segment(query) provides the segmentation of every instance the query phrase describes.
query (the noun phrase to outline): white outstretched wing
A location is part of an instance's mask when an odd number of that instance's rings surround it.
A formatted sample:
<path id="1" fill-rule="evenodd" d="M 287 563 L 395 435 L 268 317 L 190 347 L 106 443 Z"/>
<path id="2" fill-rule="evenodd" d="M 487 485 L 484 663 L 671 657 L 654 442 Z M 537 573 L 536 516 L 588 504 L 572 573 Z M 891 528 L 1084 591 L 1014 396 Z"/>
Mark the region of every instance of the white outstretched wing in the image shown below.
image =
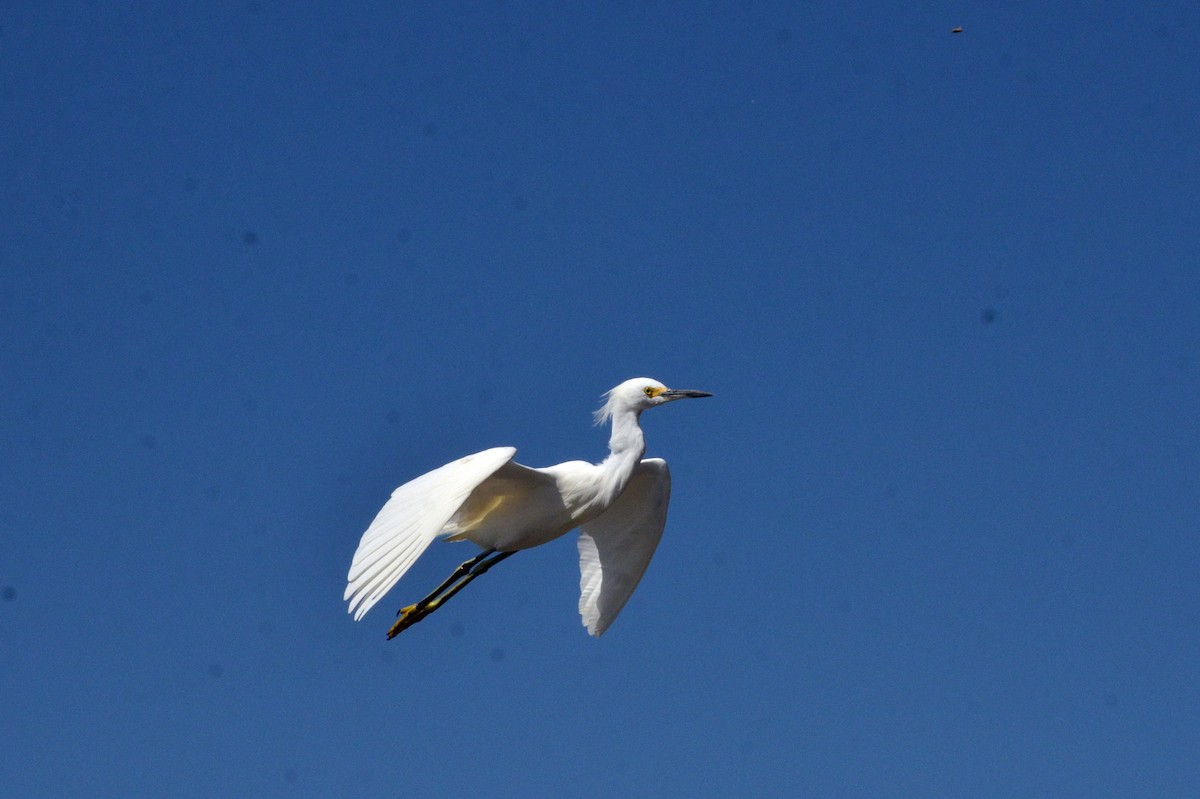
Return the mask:
<path id="1" fill-rule="evenodd" d="M 362 537 L 351 564 L 344 599 L 349 601 L 349 610 L 358 621 L 389 591 L 434 540 L 476 487 L 512 459 L 516 451 L 513 447 L 498 447 L 465 457 L 422 475 L 397 488 Z"/>
<path id="2" fill-rule="evenodd" d="M 659 543 L 665 524 L 670 494 L 670 475 L 666 462 L 660 459 L 648 459 L 640 462 L 621 496 L 602 514 L 581 527 L 578 543 L 581 573 L 579 610 L 584 624 L 590 634 L 598 637 L 611 625 L 640 581 Z"/>

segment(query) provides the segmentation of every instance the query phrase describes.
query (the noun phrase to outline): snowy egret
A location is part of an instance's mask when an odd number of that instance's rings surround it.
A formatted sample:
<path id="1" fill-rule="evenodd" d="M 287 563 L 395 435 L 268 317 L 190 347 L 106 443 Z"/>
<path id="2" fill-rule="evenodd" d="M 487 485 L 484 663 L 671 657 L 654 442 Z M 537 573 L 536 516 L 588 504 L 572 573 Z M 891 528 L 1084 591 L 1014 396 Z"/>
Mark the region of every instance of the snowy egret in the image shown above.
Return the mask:
<path id="1" fill-rule="evenodd" d="M 497 447 L 462 458 L 407 482 L 395 490 L 362 537 L 351 564 L 344 597 L 355 620 L 361 619 L 400 579 L 435 538 L 472 541 L 484 550 L 458 567 L 441 585 L 419 602 L 400 609 L 388 639 L 429 615 L 481 574 L 518 551 L 544 544 L 578 527 L 581 576 L 579 610 L 588 633 L 598 637 L 609 627 L 639 582 L 659 542 L 665 523 L 670 491 L 670 474 L 665 460 L 642 458 L 646 448 L 639 418 L 643 411 L 678 399 L 711 396 L 708 392 L 670 389 L 654 379 L 634 377 L 605 393 L 605 402 L 594 416 L 597 425 L 611 420 L 610 455 L 599 465 L 575 460 L 543 468 L 530 468 L 514 462 L 515 447 Z"/>

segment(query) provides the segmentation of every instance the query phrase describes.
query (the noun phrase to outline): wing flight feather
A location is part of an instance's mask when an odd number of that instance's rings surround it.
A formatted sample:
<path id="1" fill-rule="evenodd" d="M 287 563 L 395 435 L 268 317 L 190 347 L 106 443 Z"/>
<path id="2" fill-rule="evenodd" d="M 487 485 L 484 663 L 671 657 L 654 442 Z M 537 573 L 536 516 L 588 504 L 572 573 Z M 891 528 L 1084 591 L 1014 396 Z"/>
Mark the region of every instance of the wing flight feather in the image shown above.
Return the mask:
<path id="1" fill-rule="evenodd" d="M 516 451 L 513 447 L 498 447 L 462 458 L 418 477 L 397 488 L 363 535 L 350 565 L 344 599 L 350 602 L 348 609 L 358 621 L 392 588 L 438 535 L 471 494 L 474 489 L 512 459 Z"/>
<path id="2" fill-rule="evenodd" d="M 579 610 L 584 625 L 590 634 L 599 637 L 611 625 L 640 581 L 659 543 L 665 524 L 670 495 L 670 475 L 666 462 L 660 459 L 648 459 L 640 462 L 623 493 L 606 511 L 581 528 L 578 544 L 581 572 Z"/>

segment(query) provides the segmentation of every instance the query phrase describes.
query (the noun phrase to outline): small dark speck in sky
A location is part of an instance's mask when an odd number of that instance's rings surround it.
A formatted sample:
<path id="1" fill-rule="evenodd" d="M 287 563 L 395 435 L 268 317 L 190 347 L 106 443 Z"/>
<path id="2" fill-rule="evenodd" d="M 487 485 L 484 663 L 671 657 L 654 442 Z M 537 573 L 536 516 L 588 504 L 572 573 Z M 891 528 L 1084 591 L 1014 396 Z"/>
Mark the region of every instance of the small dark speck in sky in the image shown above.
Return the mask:
<path id="1" fill-rule="evenodd" d="M 253 230 L 247 230 L 242 235 L 242 242 L 248 246 L 256 244 L 259 240 L 258 234 Z"/>
<path id="2" fill-rule="evenodd" d="M 997 311 L 993 308 L 986 308 L 981 313 L 981 320 L 984 325 L 994 323 L 997 319 Z"/>
<path id="3" fill-rule="evenodd" d="M 14 587 L 10 586 L 5 586 L 0 594 L 5 602 L 9 602 L 14 601 L 17 593 Z"/>
<path id="4" fill-rule="evenodd" d="M 955 34 L 962 33 L 964 29 L 960 26 L 952 29 L 951 32 Z"/>

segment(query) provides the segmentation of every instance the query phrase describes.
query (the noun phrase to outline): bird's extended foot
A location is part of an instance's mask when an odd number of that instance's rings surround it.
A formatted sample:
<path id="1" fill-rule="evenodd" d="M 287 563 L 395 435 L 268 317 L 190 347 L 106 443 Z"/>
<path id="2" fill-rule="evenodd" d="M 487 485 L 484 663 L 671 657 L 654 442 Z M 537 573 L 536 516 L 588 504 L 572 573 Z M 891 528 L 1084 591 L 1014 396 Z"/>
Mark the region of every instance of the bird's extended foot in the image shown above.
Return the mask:
<path id="1" fill-rule="evenodd" d="M 387 634 L 387 639 L 390 640 L 404 630 L 421 620 L 427 614 L 418 610 L 418 605 L 414 604 L 401 608 L 397 613 L 398 618 Z"/>

